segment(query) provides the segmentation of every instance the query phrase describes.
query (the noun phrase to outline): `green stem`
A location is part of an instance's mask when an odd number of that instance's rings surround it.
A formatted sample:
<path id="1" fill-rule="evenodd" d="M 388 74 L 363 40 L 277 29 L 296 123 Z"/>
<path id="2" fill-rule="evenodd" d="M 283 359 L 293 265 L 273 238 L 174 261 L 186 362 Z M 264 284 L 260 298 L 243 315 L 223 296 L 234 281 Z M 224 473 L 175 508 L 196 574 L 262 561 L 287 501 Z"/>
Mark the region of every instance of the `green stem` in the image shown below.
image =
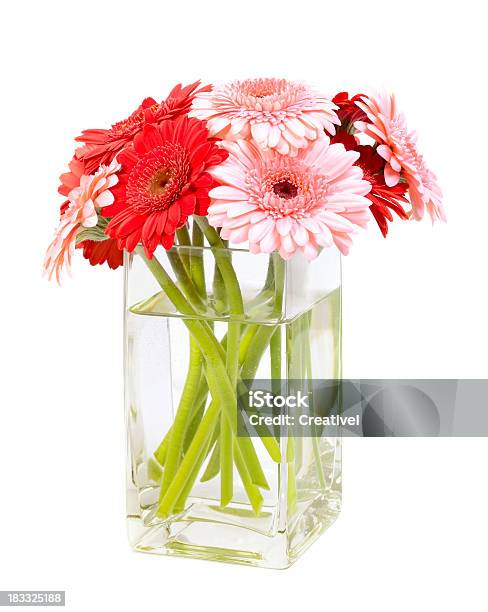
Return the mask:
<path id="1" fill-rule="evenodd" d="M 255 378 L 258 367 L 262 357 L 268 346 L 271 338 L 276 328 L 275 326 L 260 326 L 256 331 L 252 340 L 241 368 L 241 378 L 245 381 L 251 381 Z"/>
<path id="2" fill-rule="evenodd" d="M 217 440 L 213 449 L 212 454 L 205 470 L 205 471 L 200 480 L 201 482 L 205 482 L 209 481 L 215 477 L 219 473 L 220 469 L 220 444 L 219 440 Z"/>
<path id="3" fill-rule="evenodd" d="M 233 440 L 235 432 L 231 424 L 222 412 L 221 418 L 220 431 L 220 455 L 221 484 L 221 506 L 224 507 L 232 500 L 233 494 Z M 228 326 L 226 360 L 226 366 L 231 384 L 236 389 L 238 370 L 238 354 L 240 338 L 240 322 L 229 321 Z M 235 394 L 234 404 L 232 407 L 237 416 L 237 395 Z"/>
<path id="4" fill-rule="evenodd" d="M 227 311 L 228 307 L 228 302 L 224 284 L 220 270 L 217 265 L 215 267 L 212 286 L 214 301 L 214 308 L 217 313 L 222 315 Z"/>
<path id="5" fill-rule="evenodd" d="M 197 314 L 193 308 L 186 300 L 184 296 L 161 265 L 155 258 L 151 259 L 147 258 L 142 248 L 137 247 L 137 251 L 143 259 L 165 293 L 180 313 L 195 318 L 181 319 L 196 341 L 207 365 L 207 381 L 213 380 L 214 392 L 211 391 L 214 399 L 218 397 L 222 404 L 222 409 L 226 411 L 231 422 L 235 422 L 235 414 L 232 410 L 232 405 L 235 401 L 235 391 L 230 382 L 222 357 L 222 347 L 206 323 L 196 319 Z"/>
<path id="6" fill-rule="evenodd" d="M 208 394 L 208 386 L 204 377 L 202 377 L 195 402 L 192 403 L 190 418 L 190 423 L 185 435 L 184 450 L 188 447 L 187 440 L 192 438 L 198 424 L 201 418 L 201 415 L 205 406 Z M 163 439 L 154 453 L 154 456 L 161 465 L 164 465 L 166 458 L 169 443 L 172 433 L 172 425 L 168 430 Z"/>
<path id="7" fill-rule="evenodd" d="M 198 320 L 195 304 L 201 304 L 202 285 L 193 274 L 194 267 L 190 258 L 191 278 L 182 259 L 173 258 L 173 265 L 180 285 L 191 305 L 157 260 L 149 260 L 139 248 L 139 253 L 167 296 L 180 313 L 189 317 L 183 320 L 206 363 L 206 377 L 213 399 L 207 411 L 202 414 L 204 399 L 191 413 L 185 406 L 179 423 L 175 426 L 177 443 L 181 443 L 181 423 L 186 422 L 183 431 L 188 429 L 188 418 L 193 416 L 192 424 L 198 425 L 192 437 L 185 437 L 183 445 L 189 444 L 180 462 L 175 457 L 177 445 L 165 444 L 165 439 L 160 446 L 163 457 L 170 466 L 161 494 L 157 515 L 164 517 L 183 504 L 213 443 L 211 443 L 212 433 L 216 431 L 219 415 L 223 415 L 220 422 L 220 449 L 222 506 L 232 499 L 232 458 L 235 463 L 255 512 L 259 512 L 262 502 L 262 497 L 257 487 L 269 488 L 251 439 L 236 437 L 236 384 L 238 379 L 239 363 L 240 320 L 244 319 L 244 310 L 239 285 L 228 251 L 213 228 L 204 219 L 197 224 L 210 243 L 226 292 L 233 320 L 229 322 L 225 351 L 206 321 Z M 261 357 L 276 329 L 272 326 L 255 330 L 245 337 L 253 340 L 249 344 L 247 354 L 243 361 L 241 374 L 254 377 Z M 263 443 L 275 461 L 281 461 L 279 446 L 273 436 L 263 439 Z M 275 296 L 275 306 L 279 303 L 282 296 L 282 291 Z M 170 440 L 175 435 L 172 430 Z"/>
<path id="8" fill-rule="evenodd" d="M 236 443 L 244 460 L 252 481 L 256 485 L 267 490 L 270 488 L 262 468 L 251 438 L 246 436 L 241 437 L 236 437 Z"/>
<path id="9" fill-rule="evenodd" d="M 231 262 L 230 253 L 225 246 L 214 228 L 210 226 L 204 217 L 195 217 L 195 221 L 201 229 L 210 245 L 224 282 L 229 302 L 231 316 L 243 318 L 244 310 L 241 292 L 235 270 Z M 255 485 L 265 488 L 269 487 L 251 439 L 246 437 L 237 437 L 236 443 L 249 472 L 250 478 Z M 281 454 L 278 442 L 271 436 L 263 436 L 261 440 L 273 460 L 277 462 L 281 461 Z M 232 372 L 237 378 L 238 358 L 238 350 L 233 351 L 229 350 L 229 336 L 231 332 L 229 323 L 227 355 L 233 356 Z M 221 469 L 226 460 L 224 450 L 221 446 L 220 452 L 221 464 Z M 259 330 L 256 334 L 249 350 L 253 349 Z M 237 392 L 236 392 L 233 407 L 236 413 Z M 268 341 L 264 345 L 259 358 L 260 359 L 267 345 Z M 225 439 L 227 452 L 229 448 L 229 441 Z M 225 483 L 221 473 L 221 481 Z"/>
<path id="10" fill-rule="evenodd" d="M 208 393 L 208 388 L 205 378 L 202 378 L 196 401 L 193 405 L 190 424 L 185 435 L 184 448 L 185 453 L 201 420 L 204 410 Z M 239 366 L 245 361 L 246 354 L 253 337 L 259 326 L 257 325 L 242 325 L 241 328 L 244 332 L 241 338 L 239 346 Z M 171 426 L 153 455 L 161 466 L 164 465 L 167 449 L 171 435 Z M 260 311 L 263 305 L 269 298 L 268 294 L 275 294 L 268 288 L 266 292 L 263 290 L 260 294 L 260 301 L 255 297 L 250 313 L 251 318 Z M 216 471 L 209 478 L 206 470 L 207 477 L 206 481 L 218 474 L 220 470 L 220 465 L 218 457 L 219 448 L 215 447 L 211 460 L 209 463 L 209 469 L 214 466 L 216 460 Z M 227 333 L 220 342 L 225 352 L 227 348 Z M 193 228 L 200 231 L 196 223 Z"/>
<path id="11" fill-rule="evenodd" d="M 279 393 L 281 389 L 280 381 L 282 374 L 282 362 L 281 358 L 282 346 L 282 339 L 281 326 L 277 326 L 271 338 L 270 343 L 271 374 L 273 389 L 273 393 Z M 282 312 L 285 275 L 284 268 L 284 261 L 275 253 L 272 260 L 273 265 L 275 284 L 274 290 L 275 300 L 275 312 Z"/>
<path id="12" fill-rule="evenodd" d="M 206 438 L 202 441 L 202 426 L 206 435 L 210 426 L 214 426 L 214 422 L 208 423 L 219 403 L 231 424 L 232 431 L 236 431 L 236 389 L 232 385 L 222 359 L 221 352 L 222 348 L 209 328 L 200 321 L 195 319 L 182 319 L 195 339 L 207 363 L 207 379 L 213 399 L 213 413 L 209 408 L 202 418 L 200 425 L 191 444 L 181 464 L 158 507 L 157 516 L 167 516 L 177 501 L 190 474 L 191 466 L 188 462 L 188 457 L 192 456 L 192 461 L 197 461 L 199 454 L 199 449 L 194 447 L 198 439 L 202 445 Z M 137 251 L 143 259 L 168 297 L 180 312 L 191 317 L 196 317 L 195 311 L 158 261 L 154 258 L 150 260 L 146 257 L 143 250 L 138 246 Z M 251 439 L 239 438 L 237 444 L 253 482 L 263 487 L 269 487 L 256 454 Z M 230 272 L 224 261 L 223 267 Z M 231 270 L 235 274 L 231 265 Z"/>
<path id="13" fill-rule="evenodd" d="M 281 352 L 282 348 L 281 333 L 281 328 L 277 327 L 274 332 L 271 338 L 270 343 L 271 376 L 272 381 L 279 381 L 281 378 Z M 273 389 L 273 392 L 279 392 L 279 387 L 277 390 Z"/>
<path id="14" fill-rule="evenodd" d="M 247 356 L 250 347 L 259 325 L 253 324 L 248 325 L 243 334 L 240 342 L 239 351 L 239 364 L 242 366 Z"/>
<path id="15" fill-rule="evenodd" d="M 166 456 L 162 482 L 160 490 L 160 500 L 162 499 L 169 486 L 180 463 L 183 450 L 183 444 L 186 431 L 191 419 L 191 411 L 194 399 L 197 394 L 202 374 L 203 357 L 197 344 L 193 337 L 190 337 L 190 359 L 188 373 L 180 399 L 179 406 L 174 419 L 172 427 Z"/>
<path id="16" fill-rule="evenodd" d="M 246 352 L 246 356 L 242 364 L 240 376 L 243 381 L 252 381 L 256 377 L 256 373 L 264 353 L 272 340 L 273 336 L 281 334 L 279 326 L 268 325 L 270 326 L 258 326 L 249 341 L 249 346 Z M 274 310 L 281 315 L 283 301 L 284 279 L 284 262 L 278 254 L 273 254 L 273 265 L 275 284 L 275 290 Z M 279 462 L 281 461 L 281 452 L 278 443 L 274 437 L 270 435 L 260 435 L 260 439 L 273 460 Z M 276 358 L 276 349 L 281 353 L 281 346 L 274 346 L 271 350 L 278 365 L 281 371 L 281 356 L 279 356 L 279 362 Z M 279 372 L 277 378 L 280 378 L 281 372 Z"/>
<path id="17" fill-rule="evenodd" d="M 262 495 L 258 487 L 251 477 L 249 470 L 248 470 L 246 462 L 243 457 L 239 446 L 236 441 L 234 448 L 235 463 L 247 495 L 251 503 L 251 505 L 256 515 L 258 515 L 261 509 L 263 501 Z"/>
<path id="18" fill-rule="evenodd" d="M 178 241 L 181 246 L 187 247 L 191 247 L 191 241 L 187 225 L 184 225 L 176 231 Z M 190 249 L 182 249 L 178 252 L 188 274 L 191 274 L 190 257 Z"/>
<path id="19" fill-rule="evenodd" d="M 174 507 L 174 512 L 179 512 L 183 511 L 188 497 L 189 496 L 198 476 L 201 466 L 208 454 L 215 436 L 215 426 L 214 433 L 203 447 L 196 463 L 193 467 L 189 477 Z"/>
<path id="20" fill-rule="evenodd" d="M 183 444 L 183 452 L 186 452 L 191 441 L 196 431 L 204 413 L 207 400 L 208 392 L 208 387 L 205 382 L 205 397 L 201 400 L 197 399 L 194 405 L 189 425 L 187 429 L 185 434 L 185 438 Z"/>
<path id="21" fill-rule="evenodd" d="M 203 256 L 200 252 L 199 248 L 203 247 L 204 242 L 203 237 L 203 233 L 197 224 L 193 222 L 192 233 L 192 238 L 193 248 L 191 249 L 190 262 L 190 271 L 195 285 L 200 295 L 205 299 L 207 294 L 206 289 L 205 274 Z"/>
<path id="22" fill-rule="evenodd" d="M 205 311 L 205 306 L 193 283 L 183 262 L 176 250 L 171 249 L 166 252 L 169 261 L 181 287 L 186 297 L 194 308 L 199 311 Z M 155 261 L 155 257 L 151 260 L 147 260 L 152 262 Z"/>
<path id="23" fill-rule="evenodd" d="M 202 231 L 210 245 L 224 283 L 232 315 L 238 318 L 243 318 L 244 308 L 240 288 L 235 270 L 232 265 L 230 252 L 225 246 L 215 229 L 209 225 L 206 218 L 195 216 L 195 221 Z"/>
<path id="24" fill-rule="evenodd" d="M 281 319 L 282 314 L 286 277 L 285 268 L 285 262 L 278 253 L 273 253 L 272 257 L 274 276 L 274 298 L 275 314 Z"/>
<path id="25" fill-rule="evenodd" d="M 195 222 L 201 230 L 210 245 L 223 283 L 225 287 L 225 293 L 229 304 L 230 318 L 244 319 L 244 306 L 241 291 L 235 271 L 232 265 L 230 251 L 226 249 L 216 230 L 210 226 L 204 217 L 195 217 Z M 236 428 L 222 416 L 221 422 L 220 455 L 221 485 L 221 504 L 224 508 L 231 500 L 233 496 L 233 439 L 236 434 Z M 239 364 L 240 322 L 231 320 L 228 324 L 226 359 L 226 366 L 230 381 L 236 391 Z M 245 451 L 246 445 L 238 440 L 238 445 L 245 459 L 251 477 L 258 479 L 262 486 L 268 485 L 261 468 L 259 461 L 254 461 L 254 456 L 249 446 Z M 237 393 L 235 393 L 232 409 L 237 414 Z"/>
<path id="26" fill-rule="evenodd" d="M 210 439 L 219 415 L 220 409 L 218 402 L 213 401 L 205 413 L 185 456 L 184 457 L 163 498 L 160 502 L 156 514 L 161 518 L 166 518 L 171 514 L 175 505 L 184 491 L 187 484 L 195 474 L 197 474 L 205 458 L 205 452 L 206 446 Z"/>

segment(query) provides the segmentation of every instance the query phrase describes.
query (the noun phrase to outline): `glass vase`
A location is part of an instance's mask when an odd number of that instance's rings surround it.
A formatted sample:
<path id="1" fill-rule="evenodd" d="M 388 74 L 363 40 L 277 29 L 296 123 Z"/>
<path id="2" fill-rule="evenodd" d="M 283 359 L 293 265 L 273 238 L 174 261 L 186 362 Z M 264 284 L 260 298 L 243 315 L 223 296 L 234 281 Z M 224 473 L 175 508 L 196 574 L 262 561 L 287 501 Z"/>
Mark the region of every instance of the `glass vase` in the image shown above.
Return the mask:
<path id="1" fill-rule="evenodd" d="M 273 568 L 287 568 L 339 515 L 341 499 L 341 439 L 320 434 L 295 436 L 292 432 L 267 428 L 250 437 L 242 434 L 236 424 L 238 390 L 243 381 L 270 380 L 271 384 L 308 379 L 341 379 L 341 283 L 340 256 L 335 249 L 325 250 L 311 263 L 299 254 L 286 262 L 277 254 L 252 254 L 245 250 L 178 245 L 167 251 L 159 247 L 150 261 L 140 249 L 125 259 L 125 396 L 128 433 L 127 508 L 130 544 L 138 551 L 192 557 Z"/>

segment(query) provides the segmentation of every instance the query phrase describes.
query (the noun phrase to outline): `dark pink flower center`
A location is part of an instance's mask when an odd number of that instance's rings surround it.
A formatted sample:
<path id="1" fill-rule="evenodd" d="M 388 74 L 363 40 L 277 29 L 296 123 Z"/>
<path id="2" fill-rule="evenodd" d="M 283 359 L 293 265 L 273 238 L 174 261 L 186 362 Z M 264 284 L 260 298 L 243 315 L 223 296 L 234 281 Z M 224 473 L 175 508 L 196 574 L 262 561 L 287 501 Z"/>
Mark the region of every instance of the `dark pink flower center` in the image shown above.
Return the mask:
<path id="1" fill-rule="evenodd" d="M 273 185 L 273 192 L 279 197 L 285 199 L 290 199 L 296 197 L 298 193 L 298 187 L 293 183 L 288 180 L 285 180 L 278 182 Z"/>

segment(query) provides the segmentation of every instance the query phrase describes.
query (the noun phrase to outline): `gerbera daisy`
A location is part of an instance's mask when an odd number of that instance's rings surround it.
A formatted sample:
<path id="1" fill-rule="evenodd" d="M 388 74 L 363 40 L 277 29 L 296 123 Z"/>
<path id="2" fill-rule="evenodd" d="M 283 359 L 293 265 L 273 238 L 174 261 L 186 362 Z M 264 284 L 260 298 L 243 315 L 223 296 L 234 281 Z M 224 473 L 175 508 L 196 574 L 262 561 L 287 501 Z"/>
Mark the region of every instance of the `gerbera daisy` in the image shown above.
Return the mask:
<path id="1" fill-rule="evenodd" d="M 388 222 L 393 222 L 392 210 L 402 219 L 407 220 L 409 216 L 402 206 L 409 203 L 405 195 L 407 184 L 403 181 L 394 186 L 387 186 L 384 179 L 384 170 L 385 160 L 369 145 L 360 145 L 355 137 L 345 132 L 338 132 L 331 142 L 341 142 L 347 150 L 356 150 L 360 155 L 356 163 L 363 171 L 363 178 L 371 184 L 371 190 L 366 196 L 371 202 L 370 209 L 384 237 L 388 234 Z"/>
<path id="2" fill-rule="evenodd" d="M 68 202 L 63 206 L 59 225 L 56 230 L 54 239 L 47 251 L 44 263 L 45 271 L 51 279 L 54 273 L 59 283 L 62 271 L 65 267 L 69 269 L 76 244 L 76 237 L 81 228 L 87 228 L 96 226 L 98 219 L 97 210 L 112 203 L 114 198 L 110 190 L 117 183 L 118 179 L 116 174 L 121 167 L 115 160 L 108 166 L 102 165 L 95 174 L 81 176 L 80 185 L 71 190 L 68 197 Z"/>
<path id="3" fill-rule="evenodd" d="M 92 266 L 105 264 L 106 262 L 111 269 L 115 269 L 123 264 L 123 251 L 118 248 L 116 240 L 108 238 L 105 240 L 98 241 L 90 240 L 85 240 L 77 244 L 75 248 L 82 249 L 84 258 L 88 260 Z"/>
<path id="4" fill-rule="evenodd" d="M 300 151 L 296 157 L 283 156 L 273 150 L 264 151 L 251 142 L 241 140 L 237 142 L 223 142 L 221 146 L 229 151 L 229 158 L 221 165 L 210 170 L 211 175 L 226 185 L 213 188 L 210 194 L 212 201 L 208 211 L 209 222 L 216 227 L 221 227 L 221 237 L 235 243 L 248 241 L 251 252 L 269 253 L 277 249 L 284 259 L 288 259 L 300 250 L 309 259 L 315 258 L 321 248 L 335 245 L 346 255 L 352 242 L 351 236 L 359 227 L 365 227 L 371 216 L 369 209 L 370 201 L 365 197 L 372 186 L 364 180 L 362 170 L 354 165 L 359 156 L 355 151 L 347 151 L 342 144 L 330 144 L 329 137 L 323 136 L 308 148 Z"/>
<path id="5" fill-rule="evenodd" d="M 60 185 L 58 188 L 59 193 L 67 197 L 71 190 L 79 186 L 81 177 L 86 174 L 90 174 L 86 170 L 85 163 L 74 156 L 69 165 L 69 172 L 63 174 L 59 177 L 60 181 Z"/>
<path id="6" fill-rule="evenodd" d="M 103 233 L 108 221 L 99 215 L 97 226 L 105 239 L 94 240 L 88 239 L 79 241 L 80 237 L 79 232 L 76 237 L 76 249 L 82 249 L 83 257 L 89 261 L 92 266 L 107 263 L 111 269 L 115 269 L 123 264 L 123 251 L 118 248 L 117 241 L 109 238 Z M 68 200 L 61 205 L 60 211 L 61 217 L 70 204 Z"/>
<path id="7" fill-rule="evenodd" d="M 445 221 L 445 214 L 442 203 L 442 193 L 435 176 L 427 167 L 417 148 L 415 133 L 408 131 L 404 115 L 397 111 L 394 96 L 382 93 L 373 98 L 364 96 L 356 103 L 367 115 L 367 121 L 357 121 L 355 125 L 356 129 L 372 138 L 380 144 L 377 148 L 378 153 L 386 162 L 384 172 L 386 185 L 391 186 L 398 184 L 402 170 L 410 192 L 413 218 L 420 220 L 424 215 L 425 208 L 434 221 L 437 217 Z"/>
<path id="8" fill-rule="evenodd" d="M 124 248 L 131 252 L 141 241 L 148 258 L 152 256 L 159 243 L 169 250 L 173 244 L 175 230 L 184 225 L 191 214 L 206 215 L 209 202 L 208 191 L 217 184 L 207 171 L 208 167 L 221 163 L 227 156 L 227 152 L 216 145 L 215 141 L 209 139 L 205 123 L 193 118 L 181 117 L 174 121 L 165 121 L 160 126 L 146 125 L 134 139 L 134 143 L 119 154 L 118 158 L 122 165 L 115 203 L 103 209 L 104 215 L 112 218 L 106 229 L 107 235 L 117 240 L 119 248 Z"/>
<path id="9" fill-rule="evenodd" d="M 355 121 L 363 120 L 367 119 L 365 112 L 359 108 L 356 104 L 357 101 L 361 101 L 363 94 L 357 94 L 351 97 L 350 98 L 348 92 L 339 92 L 331 101 L 338 106 L 337 114 L 341 123 L 341 129 L 349 130 Z"/>
<path id="10" fill-rule="evenodd" d="M 131 142 L 136 134 L 140 132 L 145 124 L 158 124 L 167 119 L 173 119 L 188 112 L 194 97 L 199 92 L 205 92 L 210 90 L 210 86 L 199 87 L 200 80 L 184 87 L 179 84 L 174 87 L 166 99 L 159 103 L 152 98 L 146 98 L 136 110 L 127 118 L 112 125 L 110 129 L 91 129 L 85 130 L 75 139 L 86 145 L 76 150 L 76 159 L 83 160 L 85 165 L 85 171 L 90 174 L 97 169 L 101 163 L 106 163 L 112 160 L 118 152 Z"/>
<path id="11" fill-rule="evenodd" d="M 439 219 L 446 222 L 446 216 L 442 201 L 442 192 L 438 184 L 436 176 L 426 165 L 421 155 L 417 154 L 413 164 L 413 170 L 405 170 L 405 178 L 407 182 L 412 206 L 412 215 L 414 219 L 420 220 L 424 217 L 425 208 L 433 221 Z"/>
<path id="12" fill-rule="evenodd" d="M 338 107 L 325 96 L 316 93 L 302 83 L 270 78 L 236 81 L 224 85 L 209 92 L 198 93 L 195 97 L 190 115 L 206 121 L 211 134 L 228 140 L 251 139 L 262 149 L 273 149 L 284 155 L 296 156 L 299 150 L 306 147 L 322 135 L 324 130 L 331 134 L 335 133 L 334 124 L 340 123 L 335 111 Z"/>

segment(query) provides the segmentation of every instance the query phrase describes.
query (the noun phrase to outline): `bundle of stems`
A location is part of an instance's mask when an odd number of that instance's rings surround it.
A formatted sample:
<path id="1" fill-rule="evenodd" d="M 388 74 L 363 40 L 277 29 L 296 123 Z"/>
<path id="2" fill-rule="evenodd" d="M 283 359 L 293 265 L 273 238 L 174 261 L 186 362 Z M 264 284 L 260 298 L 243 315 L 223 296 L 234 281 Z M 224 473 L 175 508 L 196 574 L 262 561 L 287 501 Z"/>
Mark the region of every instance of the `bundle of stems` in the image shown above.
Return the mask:
<path id="1" fill-rule="evenodd" d="M 260 362 L 266 350 L 270 349 L 272 377 L 281 378 L 281 331 L 278 324 L 261 325 L 250 322 L 244 311 L 243 299 L 229 248 L 205 217 L 194 217 L 191 237 L 187 226 L 177 231 L 179 246 L 202 247 L 205 239 L 215 258 L 215 271 L 212 290 L 212 306 L 215 311 L 227 312 L 227 333 L 220 341 L 216 338 L 211 320 L 202 315 L 208 311 L 209 295 L 207 290 L 201 249 L 171 250 L 167 253 L 176 283 L 156 258 L 148 259 L 141 247 L 137 251 L 166 295 L 178 312 L 189 332 L 189 363 L 186 379 L 172 425 L 154 453 L 151 474 L 161 485 L 156 515 L 162 519 L 182 511 L 205 461 L 210 456 L 201 481 L 209 480 L 220 473 L 220 506 L 226 507 L 234 497 L 234 465 L 254 512 L 258 516 L 263 502 L 262 489 L 270 489 L 251 437 L 237 436 L 237 399 L 239 386 L 255 377 Z M 265 305 L 274 309 L 278 319 L 281 312 L 284 287 L 284 262 L 276 252 L 272 257 L 265 285 L 252 304 L 247 304 L 248 313 Z M 279 442 L 272 432 L 264 428 L 259 433 L 259 439 L 274 462 L 279 463 L 282 458 Z"/>

